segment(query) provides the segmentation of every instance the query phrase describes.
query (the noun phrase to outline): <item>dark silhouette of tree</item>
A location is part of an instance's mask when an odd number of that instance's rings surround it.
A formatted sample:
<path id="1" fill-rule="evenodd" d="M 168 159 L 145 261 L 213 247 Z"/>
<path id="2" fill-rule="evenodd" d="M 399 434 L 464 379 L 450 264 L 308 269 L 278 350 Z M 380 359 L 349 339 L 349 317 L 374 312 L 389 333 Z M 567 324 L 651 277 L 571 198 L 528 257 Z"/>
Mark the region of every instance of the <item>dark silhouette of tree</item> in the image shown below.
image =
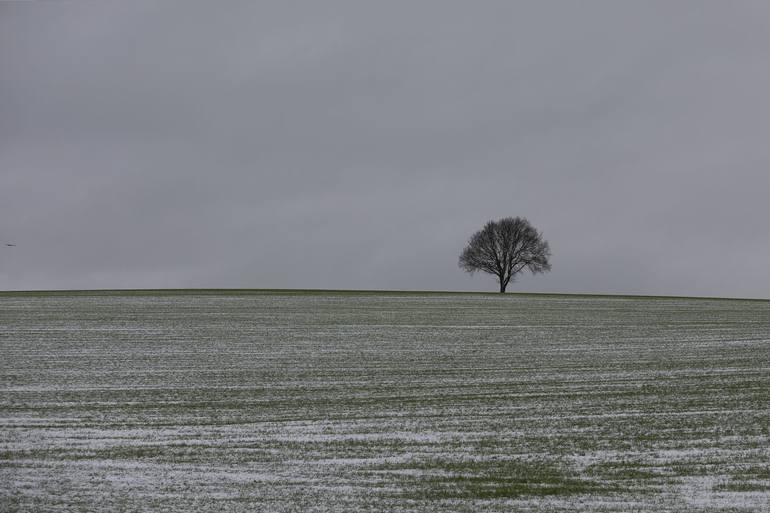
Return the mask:
<path id="1" fill-rule="evenodd" d="M 538 232 L 525 218 L 507 218 L 487 222 L 483 229 L 473 234 L 459 258 L 459 267 L 472 274 L 479 271 L 498 276 L 500 292 L 504 293 L 508 284 L 519 273 L 526 269 L 535 274 L 550 271 L 551 267 L 549 260 L 551 254 L 548 242 L 542 238 L 542 233 Z"/>

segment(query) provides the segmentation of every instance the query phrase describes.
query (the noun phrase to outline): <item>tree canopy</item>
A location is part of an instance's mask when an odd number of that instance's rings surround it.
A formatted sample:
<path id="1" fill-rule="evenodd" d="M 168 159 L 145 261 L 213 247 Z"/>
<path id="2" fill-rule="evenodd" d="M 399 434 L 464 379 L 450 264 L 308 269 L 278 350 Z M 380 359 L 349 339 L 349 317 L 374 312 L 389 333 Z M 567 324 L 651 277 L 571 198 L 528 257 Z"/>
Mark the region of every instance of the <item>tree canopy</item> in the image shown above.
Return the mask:
<path id="1" fill-rule="evenodd" d="M 525 218 L 515 217 L 508 217 L 495 221 L 490 221 L 479 231 L 473 234 L 459 258 L 459 267 L 472 274 L 478 270 L 498 277 L 501 293 L 505 292 L 507 285 L 514 280 L 516 275 L 526 269 L 535 274 L 550 271 L 551 267 L 549 260 L 551 254 L 548 242 L 542 236 Z"/>

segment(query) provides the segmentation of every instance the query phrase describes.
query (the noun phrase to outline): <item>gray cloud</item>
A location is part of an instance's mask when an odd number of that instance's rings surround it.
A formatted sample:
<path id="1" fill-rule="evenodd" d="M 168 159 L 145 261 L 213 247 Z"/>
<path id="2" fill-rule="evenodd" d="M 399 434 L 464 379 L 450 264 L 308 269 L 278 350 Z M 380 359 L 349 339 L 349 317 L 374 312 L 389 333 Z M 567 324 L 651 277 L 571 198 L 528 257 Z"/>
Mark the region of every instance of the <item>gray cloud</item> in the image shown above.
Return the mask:
<path id="1" fill-rule="evenodd" d="M 684 2 L 260 2 L 204 3 L 188 2 L 22 3 L 0 5 L 0 239 L 18 243 L 0 254 L 0 289 L 204 286 L 495 290 L 492 278 L 463 275 L 456 260 L 469 235 L 489 219 L 521 214 L 542 230 L 553 248 L 553 271 L 545 276 L 523 277 L 514 289 L 539 291 L 768 296 L 770 243 L 767 233 L 770 149 L 770 71 L 765 62 L 770 39 L 770 7 L 764 2 Z"/>

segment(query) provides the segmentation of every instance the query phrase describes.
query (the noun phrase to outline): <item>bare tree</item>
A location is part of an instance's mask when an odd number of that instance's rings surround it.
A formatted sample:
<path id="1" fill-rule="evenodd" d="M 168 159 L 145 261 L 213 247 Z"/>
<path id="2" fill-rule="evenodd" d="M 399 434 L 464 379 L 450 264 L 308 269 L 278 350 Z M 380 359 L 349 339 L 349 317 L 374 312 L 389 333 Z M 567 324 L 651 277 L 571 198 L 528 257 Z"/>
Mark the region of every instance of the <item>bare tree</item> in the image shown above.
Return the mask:
<path id="1" fill-rule="evenodd" d="M 549 258 L 551 254 L 548 242 L 542 238 L 542 233 L 538 232 L 525 218 L 507 218 L 487 222 L 483 229 L 473 234 L 459 258 L 459 267 L 472 274 L 479 271 L 498 276 L 500 292 L 504 293 L 508 284 L 517 274 L 526 269 L 534 274 L 548 272 L 551 268 Z"/>

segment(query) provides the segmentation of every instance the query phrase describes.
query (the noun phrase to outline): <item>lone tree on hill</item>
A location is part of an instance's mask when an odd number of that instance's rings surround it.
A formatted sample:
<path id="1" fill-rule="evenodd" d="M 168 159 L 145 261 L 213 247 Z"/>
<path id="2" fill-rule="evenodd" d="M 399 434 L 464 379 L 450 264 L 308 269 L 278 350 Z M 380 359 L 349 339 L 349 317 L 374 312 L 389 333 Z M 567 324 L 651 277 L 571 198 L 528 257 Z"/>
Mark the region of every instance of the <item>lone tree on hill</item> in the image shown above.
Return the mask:
<path id="1" fill-rule="evenodd" d="M 551 254 L 548 242 L 542 238 L 542 233 L 538 232 L 525 218 L 507 218 L 487 222 L 483 229 L 473 234 L 459 258 L 459 267 L 472 274 L 479 271 L 498 276 L 500 292 L 504 293 L 508 284 L 515 276 L 526 268 L 534 274 L 550 271 L 551 267 L 549 260 Z"/>

